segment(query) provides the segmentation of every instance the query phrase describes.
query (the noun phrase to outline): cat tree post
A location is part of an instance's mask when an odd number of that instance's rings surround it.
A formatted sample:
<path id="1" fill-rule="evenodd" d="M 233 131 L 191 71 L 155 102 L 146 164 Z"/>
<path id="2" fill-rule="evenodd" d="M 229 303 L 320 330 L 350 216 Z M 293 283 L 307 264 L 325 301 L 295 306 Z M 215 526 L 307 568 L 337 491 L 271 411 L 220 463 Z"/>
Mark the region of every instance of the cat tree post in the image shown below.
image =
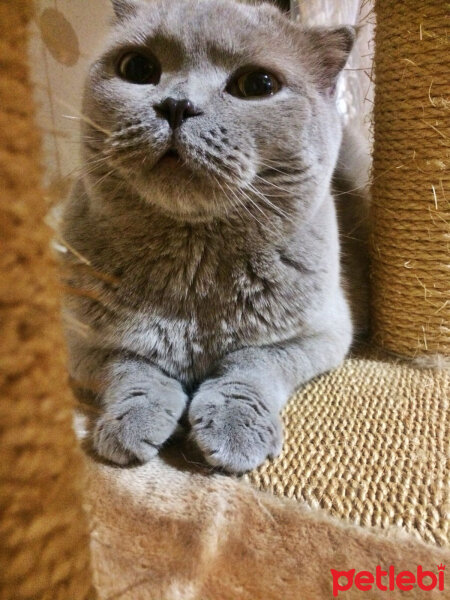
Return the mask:
<path id="1" fill-rule="evenodd" d="M 1 50 L 0 121 L 0 178 L 2 182 L 0 276 L 0 399 L 0 600 L 90 600 L 96 596 L 91 581 L 88 531 L 82 508 L 81 458 L 72 429 L 72 406 L 64 361 L 64 345 L 60 331 L 57 276 L 50 255 L 50 233 L 44 225 L 47 207 L 40 189 L 40 142 L 36 130 L 27 63 L 27 28 L 32 15 L 32 0 L 3 0 L 0 4 L 0 46 Z"/>
<path id="2" fill-rule="evenodd" d="M 448 34 L 449 3 L 438 0 L 375 0 L 376 21 L 374 137 L 372 232 L 372 272 L 373 326 L 375 341 L 387 350 L 409 357 L 440 355 L 448 358 L 450 354 L 450 60 L 450 46 Z"/>

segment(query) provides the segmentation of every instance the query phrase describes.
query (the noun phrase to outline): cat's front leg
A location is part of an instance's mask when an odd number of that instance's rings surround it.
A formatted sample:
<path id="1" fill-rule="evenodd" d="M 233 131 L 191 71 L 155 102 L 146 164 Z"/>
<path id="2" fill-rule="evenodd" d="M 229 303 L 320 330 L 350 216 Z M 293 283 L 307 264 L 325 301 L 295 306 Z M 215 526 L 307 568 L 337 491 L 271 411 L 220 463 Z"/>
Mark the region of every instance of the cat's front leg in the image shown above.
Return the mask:
<path id="1" fill-rule="evenodd" d="M 134 461 L 146 462 L 157 454 L 161 446 L 174 432 L 187 404 L 188 399 L 180 383 L 164 374 L 156 367 L 145 362 L 124 359 L 106 366 L 106 384 L 101 395 L 102 412 L 93 425 L 92 438 L 93 446 L 99 455 L 117 464 L 124 465 Z"/>
<path id="2" fill-rule="evenodd" d="M 343 360 L 351 341 L 351 328 L 340 332 L 325 333 L 272 346 L 239 350 L 227 356 L 220 366 L 217 376 L 204 382 L 193 398 L 189 410 L 189 419 L 192 429 L 192 436 L 209 463 L 231 472 L 240 473 L 256 468 L 268 457 L 272 458 L 280 453 L 283 440 L 280 411 L 290 396 L 298 386 L 315 376 L 336 366 Z"/>

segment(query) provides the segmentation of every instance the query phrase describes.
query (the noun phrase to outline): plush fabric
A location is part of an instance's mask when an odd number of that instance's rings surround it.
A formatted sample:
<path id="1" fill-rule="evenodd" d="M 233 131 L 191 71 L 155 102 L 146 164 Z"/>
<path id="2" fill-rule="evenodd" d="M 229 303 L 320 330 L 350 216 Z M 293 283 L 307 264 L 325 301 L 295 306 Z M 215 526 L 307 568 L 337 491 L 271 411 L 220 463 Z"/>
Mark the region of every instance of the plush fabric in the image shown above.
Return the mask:
<path id="1" fill-rule="evenodd" d="M 449 563 L 450 551 L 424 544 L 391 526 L 386 532 L 375 532 L 331 519 L 324 511 L 309 509 L 297 501 L 277 498 L 271 494 L 258 492 L 247 483 L 221 474 L 211 473 L 180 457 L 180 448 L 176 446 L 145 466 L 126 469 L 98 464 L 89 459 L 87 498 L 92 530 L 92 549 L 95 580 L 102 599 L 141 600 L 327 600 L 333 599 L 331 569 L 375 572 L 377 565 L 416 572 L 418 564 L 436 573 L 438 563 Z M 399 600 L 408 596 L 398 589 L 388 593 L 373 589 L 368 595 L 354 587 L 338 596 L 348 600 L 361 598 Z M 431 593 L 416 589 L 410 594 L 413 599 L 429 598 Z"/>

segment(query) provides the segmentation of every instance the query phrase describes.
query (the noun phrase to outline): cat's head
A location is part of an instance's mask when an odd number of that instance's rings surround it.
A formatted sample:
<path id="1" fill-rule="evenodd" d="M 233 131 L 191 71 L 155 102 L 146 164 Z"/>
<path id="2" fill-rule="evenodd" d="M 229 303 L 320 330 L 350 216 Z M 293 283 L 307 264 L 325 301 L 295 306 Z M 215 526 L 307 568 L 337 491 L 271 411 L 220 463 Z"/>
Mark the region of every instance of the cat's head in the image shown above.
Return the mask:
<path id="1" fill-rule="evenodd" d="M 306 29 L 292 22 L 273 5 L 257 3 L 250 5 L 230 0 L 113 0 L 115 15 L 113 31 L 101 56 L 91 67 L 85 94 L 85 154 L 88 178 L 110 178 L 114 185 L 127 184 L 143 199 L 180 218 L 193 219 L 225 214 L 252 201 L 265 210 L 270 204 L 281 206 L 288 196 L 309 204 L 328 189 L 340 145 L 341 129 L 333 95 L 337 78 L 353 45 L 354 31 L 347 27 Z"/>

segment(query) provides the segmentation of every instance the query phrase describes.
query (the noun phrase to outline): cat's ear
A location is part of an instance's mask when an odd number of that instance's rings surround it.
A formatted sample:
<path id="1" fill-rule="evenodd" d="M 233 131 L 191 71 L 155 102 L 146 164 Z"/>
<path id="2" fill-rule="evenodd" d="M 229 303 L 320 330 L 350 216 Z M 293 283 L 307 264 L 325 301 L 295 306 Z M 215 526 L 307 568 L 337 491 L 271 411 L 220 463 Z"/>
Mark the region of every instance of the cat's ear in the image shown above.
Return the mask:
<path id="1" fill-rule="evenodd" d="M 138 0 L 111 0 L 116 20 L 121 21 L 125 19 L 135 15 L 137 11 L 139 4 Z"/>
<path id="2" fill-rule="evenodd" d="M 330 93 L 334 92 L 338 76 L 344 67 L 355 42 L 356 36 L 356 31 L 354 27 L 350 26 L 343 26 L 338 28 L 320 27 L 315 27 L 305 30 L 313 55 L 313 64 L 314 74 L 317 78 L 317 83 L 322 90 Z"/>

